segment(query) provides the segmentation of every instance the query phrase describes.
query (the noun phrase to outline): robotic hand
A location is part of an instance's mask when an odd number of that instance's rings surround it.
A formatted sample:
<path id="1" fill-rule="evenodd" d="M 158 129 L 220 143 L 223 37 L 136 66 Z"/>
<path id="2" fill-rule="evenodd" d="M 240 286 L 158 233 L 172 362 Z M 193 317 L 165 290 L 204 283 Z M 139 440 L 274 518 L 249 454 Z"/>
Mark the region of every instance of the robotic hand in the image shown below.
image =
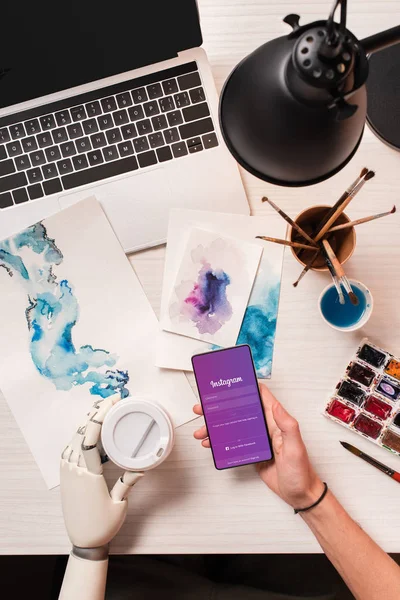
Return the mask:
<path id="1" fill-rule="evenodd" d="M 73 545 L 60 594 L 59 600 L 100 600 L 104 599 L 108 562 L 108 544 L 120 529 L 125 518 L 128 504 L 126 498 L 131 487 L 142 477 L 144 473 L 135 473 L 127 471 L 119 478 L 110 492 L 104 478 L 100 454 L 97 445 L 100 438 L 101 429 L 105 416 L 112 406 L 120 399 L 118 395 L 96 401 L 88 417 L 87 423 L 78 429 L 70 444 L 63 451 L 61 459 L 61 491 L 62 505 L 65 523 L 69 537 Z"/>

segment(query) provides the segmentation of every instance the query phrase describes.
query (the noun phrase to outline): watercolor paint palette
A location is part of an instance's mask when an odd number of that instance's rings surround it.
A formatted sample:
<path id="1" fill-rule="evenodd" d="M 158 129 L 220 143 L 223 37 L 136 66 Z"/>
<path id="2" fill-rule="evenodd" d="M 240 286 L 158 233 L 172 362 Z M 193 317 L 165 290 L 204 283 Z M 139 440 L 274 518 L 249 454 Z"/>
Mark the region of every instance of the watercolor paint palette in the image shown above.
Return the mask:
<path id="1" fill-rule="evenodd" d="M 339 381 L 325 408 L 324 415 L 360 435 L 400 456 L 400 359 L 371 343 L 368 339 L 363 339 L 355 355 L 348 365 L 344 375 Z"/>

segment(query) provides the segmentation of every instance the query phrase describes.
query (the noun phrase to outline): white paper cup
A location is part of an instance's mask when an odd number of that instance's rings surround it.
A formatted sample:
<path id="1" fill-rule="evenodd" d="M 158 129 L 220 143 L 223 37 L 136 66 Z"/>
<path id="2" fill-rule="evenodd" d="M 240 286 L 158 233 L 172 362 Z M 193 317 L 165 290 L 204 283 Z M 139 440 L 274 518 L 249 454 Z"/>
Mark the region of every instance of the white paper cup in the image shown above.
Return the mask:
<path id="1" fill-rule="evenodd" d="M 319 311 L 322 318 L 330 327 L 338 331 L 349 332 L 353 332 L 363 327 L 369 320 L 373 311 L 374 302 L 373 301 L 373 297 L 369 289 L 362 282 L 355 280 L 349 280 L 351 285 L 357 286 L 364 294 L 366 301 L 366 307 L 364 313 L 358 321 L 349 326 L 339 326 L 334 324 L 327 319 L 324 314 L 321 307 L 322 300 L 328 290 L 335 287 L 333 283 L 325 287 L 321 293 L 318 302 Z M 346 292 L 344 292 L 344 293 L 346 297 Z"/>
<path id="2" fill-rule="evenodd" d="M 116 403 L 105 417 L 101 434 L 103 447 L 110 460 L 123 469 L 134 472 L 142 472 L 155 468 L 167 458 L 173 448 L 174 438 L 174 431 L 172 422 L 168 414 L 163 407 L 146 399 L 129 397 Z"/>

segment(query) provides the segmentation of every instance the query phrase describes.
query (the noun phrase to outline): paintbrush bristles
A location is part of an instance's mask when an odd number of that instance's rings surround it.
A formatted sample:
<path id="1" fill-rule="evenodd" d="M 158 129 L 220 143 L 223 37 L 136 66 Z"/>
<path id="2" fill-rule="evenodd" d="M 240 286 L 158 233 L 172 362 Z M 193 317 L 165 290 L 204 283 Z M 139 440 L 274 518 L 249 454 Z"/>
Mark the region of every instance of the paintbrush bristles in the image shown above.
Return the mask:
<path id="1" fill-rule="evenodd" d="M 375 176 L 375 172 L 371 170 L 370 171 L 369 170 L 365 176 L 365 181 L 369 181 L 371 179 Z"/>
<path id="2" fill-rule="evenodd" d="M 350 300 L 353 305 L 356 306 L 359 304 L 359 301 L 355 293 L 353 291 L 348 293 L 349 297 Z"/>

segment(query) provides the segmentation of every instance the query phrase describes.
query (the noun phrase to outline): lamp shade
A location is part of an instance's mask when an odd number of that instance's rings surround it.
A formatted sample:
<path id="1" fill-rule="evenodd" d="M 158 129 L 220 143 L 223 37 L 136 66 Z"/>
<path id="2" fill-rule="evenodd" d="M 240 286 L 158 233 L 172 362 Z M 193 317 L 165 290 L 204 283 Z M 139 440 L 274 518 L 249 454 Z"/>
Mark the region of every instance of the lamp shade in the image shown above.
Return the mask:
<path id="1" fill-rule="evenodd" d="M 345 166 L 355 153 L 361 141 L 366 120 L 367 98 L 365 83 L 368 73 L 368 63 L 365 49 L 356 37 L 344 27 L 334 44 L 328 44 L 329 21 L 319 21 L 300 27 L 297 15 L 289 15 L 285 20 L 292 25 L 293 31 L 288 35 L 273 40 L 261 46 L 243 60 L 233 71 L 226 82 L 220 98 L 220 124 L 225 141 L 234 158 L 248 171 L 263 180 L 285 186 L 303 186 L 317 183 L 332 176 Z"/>

